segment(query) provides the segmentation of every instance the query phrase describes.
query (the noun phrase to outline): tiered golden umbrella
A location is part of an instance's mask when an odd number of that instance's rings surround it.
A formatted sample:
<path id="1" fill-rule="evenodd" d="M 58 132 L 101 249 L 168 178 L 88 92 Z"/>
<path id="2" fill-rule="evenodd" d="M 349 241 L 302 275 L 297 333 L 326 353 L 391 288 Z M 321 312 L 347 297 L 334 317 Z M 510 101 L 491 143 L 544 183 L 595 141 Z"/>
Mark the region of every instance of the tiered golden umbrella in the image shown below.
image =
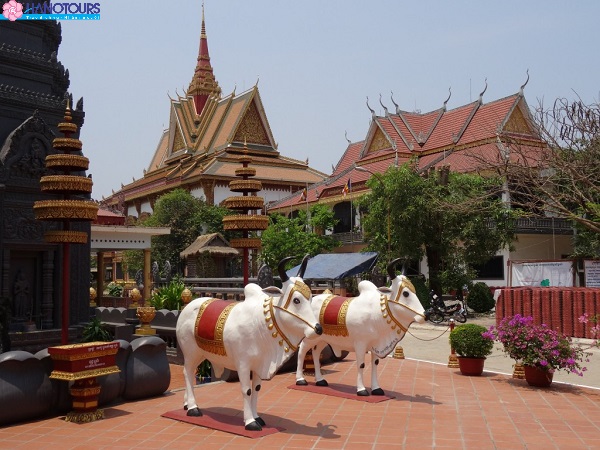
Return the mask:
<path id="1" fill-rule="evenodd" d="M 248 284 L 248 260 L 249 250 L 254 249 L 259 249 L 261 246 L 260 238 L 253 238 L 249 237 L 249 231 L 261 231 L 266 229 L 268 225 L 268 217 L 261 215 L 257 215 L 255 211 L 262 210 L 264 203 L 264 199 L 255 195 L 248 195 L 262 190 L 262 182 L 249 179 L 256 175 L 256 169 L 248 167 L 252 160 L 246 153 L 239 160 L 243 167 L 235 170 L 235 175 L 241 179 L 231 181 L 228 188 L 233 192 L 238 192 L 243 193 L 243 196 L 235 196 L 229 197 L 225 200 L 224 204 L 226 208 L 239 211 L 238 214 L 224 216 L 223 221 L 224 230 L 238 231 L 242 231 L 242 238 L 235 238 L 230 240 L 230 244 L 234 248 L 243 250 L 243 269 L 244 285 Z"/>
<path id="2" fill-rule="evenodd" d="M 53 148 L 58 152 L 52 155 L 48 155 L 45 160 L 46 168 L 60 174 L 42 176 L 40 182 L 42 192 L 60 195 L 63 199 L 36 201 L 33 206 L 36 219 L 41 220 L 62 222 L 62 230 L 53 230 L 45 232 L 45 241 L 52 243 L 63 244 L 62 282 L 63 286 L 62 307 L 62 329 L 61 340 L 63 345 L 68 343 L 69 310 L 70 296 L 70 243 L 83 244 L 88 243 L 88 232 L 70 230 L 70 222 L 90 222 L 96 219 L 98 207 L 91 199 L 81 199 L 81 195 L 89 195 L 92 191 L 92 180 L 84 175 L 72 175 L 72 173 L 84 173 L 89 167 L 89 159 L 79 154 L 82 149 L 82 143 L 79 139 L 70 137 L 76 133 L 78 128 L 73 122 L 68 101 L 63 122 L 58 124 L 58 128 L 65 136 L 53 139 Z"/>

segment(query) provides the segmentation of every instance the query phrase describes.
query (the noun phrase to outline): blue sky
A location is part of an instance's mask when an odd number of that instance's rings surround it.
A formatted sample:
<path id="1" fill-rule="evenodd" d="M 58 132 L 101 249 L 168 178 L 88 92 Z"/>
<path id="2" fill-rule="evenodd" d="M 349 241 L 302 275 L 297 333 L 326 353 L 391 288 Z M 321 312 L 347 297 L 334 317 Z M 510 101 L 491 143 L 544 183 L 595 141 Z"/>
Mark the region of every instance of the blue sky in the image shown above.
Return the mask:
<path id="1" fill-rule="evenodd" d="M 402 109 L 428 111 L 439 108 L 452 88 L 449 110 L 475 100 L 488 82 L 484 103 L 516 93 L 530 72 L 530 80 L 524 92 L 530 108 L 542 101 L 549 106 L 556 97 L 574 98 L 577 93 L 585 102 L 598 102 L 600 94 L 597 21 L 600 16 L 600 1 L 489 1 L 311 0 L 291 2 L 278 0 L 205 0 L 205 17 L 212 67 L 224 94 L 245 91 L 257 82 L 274 137 L 282 154 L 308 162 L 314 168 L 329 174 L 347 146 L 346 137 L 355 142 L 365 137 L 371 116 L 365 101 L 380 115 L 384 112 L 378 101 L 381 93 L 384 105 L 393 112 L 390 91 Z M 63 37 L 58 59 L 70 70 L 70 91 L 76 100 L 83 96 L 86 119 L 81 136 L 94 180 L 93 197 L 98 200 L 143 175 L 169 117 L 169 98 L 184 94 L 193 74 L 199 45 L 202 1 L 198 0 L 101 2 L 101 21 L 62 21 Z"/>

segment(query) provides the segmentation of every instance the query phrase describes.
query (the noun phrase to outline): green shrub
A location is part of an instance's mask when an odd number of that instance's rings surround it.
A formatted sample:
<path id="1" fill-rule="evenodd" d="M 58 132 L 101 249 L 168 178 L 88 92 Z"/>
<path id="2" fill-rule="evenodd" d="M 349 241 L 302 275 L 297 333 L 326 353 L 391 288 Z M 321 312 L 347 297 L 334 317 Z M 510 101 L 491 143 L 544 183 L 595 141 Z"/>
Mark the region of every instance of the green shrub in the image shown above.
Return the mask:
<path id="1" fill-rule="evenodd" d="M 149 301 L 150 305 L 156 308 L 156 309 L 179 310 L 183 303 L 181 297 L 181 295 L 185 287 L 184 283 L 180 277 L 176 277 L 167 285 L 158 289 L 152 296 Z"/>
<path id="2" fill-rule="evenodd" d="M 101 322 L 99 318 L 93 317 L 83 330 L 82 338 L 82 342 L 96 342 L 98 341 L 109 342 L 113 340 L 111 332 L 108 329 L 106 325 Z"/>
<path id="3" fill-rule="evenodd" d="M 456 327 L 450 334 L 450 344 L 454 350 L 459 356 L 481 358 L 486 357 L 491 354 L 495 342 L 489 337 L 484 336 L 481 334 L 487 332 L 487 328 L 483 326 L 475 324 L 464 324 Z"/>
<path id="4" fill-rule="evenodd" d="M 417 276 L 415 277 L 410 277 L 410 280 L 415 288 L 417 296 L 419 299 L 424 309 L 428 309 L 431 305 L 429 294 L 429 288 L 425 279 L 423 276 Z"/>
<path id="5" fill-rule="evenodd" d="M 114 297 L 121 297 L 124 289 L 124 287 L 114 282 L 112 282 L 107 285 L 107 292 L 109 296 Z"/>
<path id="6" fill-rule="evenodd" d="M 476 312 L 481 313 L 487 312 L 494 308 L 495 304 L 494 300 L 489 288 L 485 283 L 481 282 L 476 282 L 473 286 L 470 291 L 467 300 L 468 306 Z"/>

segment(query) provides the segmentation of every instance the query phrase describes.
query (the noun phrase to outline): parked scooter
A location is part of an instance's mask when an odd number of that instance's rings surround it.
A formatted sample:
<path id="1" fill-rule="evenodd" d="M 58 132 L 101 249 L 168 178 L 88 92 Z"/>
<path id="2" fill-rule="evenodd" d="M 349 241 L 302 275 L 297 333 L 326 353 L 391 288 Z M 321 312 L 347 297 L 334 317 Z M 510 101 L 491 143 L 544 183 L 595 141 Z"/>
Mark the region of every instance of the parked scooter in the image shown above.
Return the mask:
<path id="1" fill-rule="evenodd" d="M 447 319 L 451 318 L 460 323 L 465 323 L 467 319 L 467 313 L 464 298 L 451 305 L 446 305 L 442 298 L 441 298 L 432 290 L 430 293 L 431 307 L 425 311 L 425 319 L 435 323 L 440 323 Z"/>

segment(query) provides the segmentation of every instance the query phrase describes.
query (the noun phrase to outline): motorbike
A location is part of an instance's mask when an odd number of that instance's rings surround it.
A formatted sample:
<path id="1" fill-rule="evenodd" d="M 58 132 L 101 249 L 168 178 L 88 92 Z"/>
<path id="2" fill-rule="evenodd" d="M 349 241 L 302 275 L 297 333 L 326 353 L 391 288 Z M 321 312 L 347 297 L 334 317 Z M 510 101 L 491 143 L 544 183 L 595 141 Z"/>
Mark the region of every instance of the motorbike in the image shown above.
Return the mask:
<path id="1" fill-rule="evenodd" d="M 457 322 L 461 323 L 465 323 L 467 319 L 467 313 L 464 301 L 464 298 L 451 305 L 446 305 L 442 298 L 441 298 L 432 290 L 430 293 L 431 307 L 425 311 L 425 319 L 437 324 L 441 323 L 446 319 L 453 319 Z"/>

